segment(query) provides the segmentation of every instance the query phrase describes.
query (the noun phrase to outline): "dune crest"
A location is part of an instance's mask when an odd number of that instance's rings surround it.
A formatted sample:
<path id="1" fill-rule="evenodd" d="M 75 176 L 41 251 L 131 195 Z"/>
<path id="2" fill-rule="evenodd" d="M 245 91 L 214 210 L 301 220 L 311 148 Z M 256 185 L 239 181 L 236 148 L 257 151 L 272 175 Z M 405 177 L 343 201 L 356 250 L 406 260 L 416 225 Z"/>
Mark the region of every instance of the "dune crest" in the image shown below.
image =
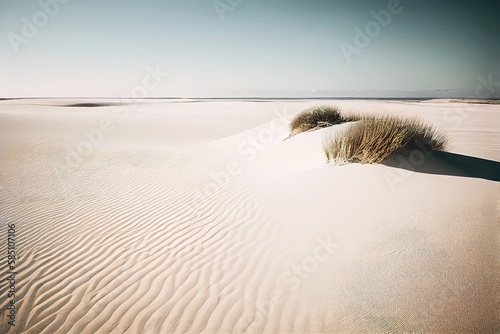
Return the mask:
<path id="1" fill-rule="evenodd" d="M 268 333 L 493 332 L 498 330 L 498 256 L 499 180 L 494 171 L 500 160 L 498 143 L 499 105 L 477 105 L 468 119 L 449 118 L 458 104 L 372 101 L 337 101 L 340 108 L 366 114 L 382 112 L 394 115 L 417 115 L 448 132 L 453 145 L 448 153 L 440 152 L 419 164 L 397 160 L 378 165 L 353 164 L 341 166 L 328 165 L 323 148 L 324 140 L 356 125 L 354 121 L 306 132 L 283 141 L 290 134 L 288 125 L 293 116 L 325 101 L 225 101 L 190 103 L 158 100 L 137 104 L 127 117 L 109 101 L 46 101 L 37 101 L 40 105 L 17 101 L 0 101 L 0 221 L 16 223 L 19 235 L 15 329 L 7 326 L 7 313 L 1 312 L 0 333 Z M 115 128 L 93 144 L 101 120 L 108 119 Z M 7 283 L 0 286 L 0 308 L 7 309 Z M 7 224 L 1 224 L 0 232 L 6 236 Z M 6 243 L 0 243 L 0 253 L 6 253 Z M 77 159 L 81 148 L 88 149 Z"/>

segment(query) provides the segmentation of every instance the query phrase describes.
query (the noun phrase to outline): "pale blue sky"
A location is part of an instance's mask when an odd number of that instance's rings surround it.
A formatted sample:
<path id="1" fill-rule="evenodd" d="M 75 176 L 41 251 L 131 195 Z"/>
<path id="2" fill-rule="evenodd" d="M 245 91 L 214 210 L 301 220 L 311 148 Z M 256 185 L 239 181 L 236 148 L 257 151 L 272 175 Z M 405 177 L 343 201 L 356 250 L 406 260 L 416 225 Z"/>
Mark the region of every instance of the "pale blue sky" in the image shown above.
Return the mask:
<path id="1" fill-rule="evenodd" d="M 388 1 L 366 0 L 240 0 L 220 0 L 232 8 L 219 16 L 212 0 L 64 0 L 53 17 L 44 14 L 40 3 L 55 3 L 55 0 L 27 1 L 0 0 L 0 97 L 43 96 L 120 97 L 142 83 L 149 67 L 158 67 L 170 74 L 159 87 L 147 92 L 148 96 L 164 97 L 181 96 L 217 96 L 242 95 L 258 90 L 408 90 L 475 89 L 478 76 L 486 77 L 491 73 L 496 81 L 500 81 L 500 5 L 494 1 L 478 1 L 400 0 L 399 14 L 391 14 L 391 22 L 372 38 L 368 46 L 358 48 L 359 53 L 352 54 L 348 63 L 340 46 L 342 42 L 354 46 L 355 27 L 363 28 L 374 19 L 370 11 L 388 10 Z M 23 35 L 23 16 L 32 24 L 39 23 L 38 31 L 29 36 Z M 43 26 L 44 15 L 48 22 Z"/>

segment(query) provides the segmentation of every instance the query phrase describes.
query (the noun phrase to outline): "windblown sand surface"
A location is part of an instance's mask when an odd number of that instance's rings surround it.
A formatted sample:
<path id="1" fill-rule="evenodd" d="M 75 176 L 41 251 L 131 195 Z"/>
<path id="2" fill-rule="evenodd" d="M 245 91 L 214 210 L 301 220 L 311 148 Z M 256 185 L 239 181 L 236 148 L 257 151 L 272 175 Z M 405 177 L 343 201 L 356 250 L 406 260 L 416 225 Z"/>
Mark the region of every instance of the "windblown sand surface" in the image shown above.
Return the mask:
<path id="1" fill-rule="evenodd" d="M 376 101 L 229 101 L 154 100 L 126 106 L 117 101 L 45 100 L 0 101 L 0 253 L 7 254 L 7 224 L 15 223 L 17 238 L 16 314 L 15 327 L 7 325 L 8 284 L 2 273 L 0 291 L 0 332 L 17 333 L 491 333 L 499 331 L 499 312 L 500 106 L 453 103 L 420 103 Z M 446 131 L 451 139 L 451 155 L 415 156 L 411 164 L 357 165 L 335 166 L 327 163 L 322 147 L 324 141 L 349 123 L 303 134 L 287 140 L 289 119 L 295 114 L 317 104 L 333 104 L 362 113 L 393 113 L 421 117 Z M 2 272 L 6 273 L 6 255 L 2 255 Z"/>

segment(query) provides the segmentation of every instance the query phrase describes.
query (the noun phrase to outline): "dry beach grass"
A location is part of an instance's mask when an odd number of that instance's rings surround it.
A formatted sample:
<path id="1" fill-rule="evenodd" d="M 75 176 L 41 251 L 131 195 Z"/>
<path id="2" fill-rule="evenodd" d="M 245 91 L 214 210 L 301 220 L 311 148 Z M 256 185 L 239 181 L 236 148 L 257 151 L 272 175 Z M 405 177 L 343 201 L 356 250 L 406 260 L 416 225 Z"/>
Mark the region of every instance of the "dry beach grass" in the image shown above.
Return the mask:
<path id="1" fill-rule="evenodd" d="M 305 110 L 294 117 L 290 124 L 290 131 L 291 129 L 290 137 L 303 132 L 310 131 L 334 125 L 359 120 L 359 115 L 348 115 L 342 112 L 341 108 L 334 106 L 316 106 Z"/>
<path id="2" fill-rule="evenodd" d="M 348 127 L 331 138 L 327 139 L 324 144 L 324 151 L 328 161 L 334 161 L 338 164 L 355 163 L 380 163 L 396 154 L 406 156 L 412 151 L 416 150 L 439 151 L 445 150 L 448 140 L 445 133 L 416 117 L 410 118 L 391 115 L 362 115 L 354 113 L 344 113 L 339 106 L 316 106 L 305 110 L 295 116 L 290 123 L 290 134 L 287 139 L 304 132 L 317 130 L 344 123 L 355 122 L 352 126 Z"/>
<path id="3" fill-rule="evenodd" d="M 334 161 L 338 164 L 353 163 L 380 163 L 397 153 L 405 155 L 414 150 L 422 150 L 441 151 L 445 149 L 448 140 L 445 134 L 431 125 L 424 122 L 415 117 L 411 119 L 388 115 L 376 117 L 367 117 L 358 122 L 326 143 L 324 148 L 328 161 Z"/>
<path id="4" fill-rule="evenodd" d="M 500 179 L 479 173 L 474 177 L 438 168 L 432 173 L 379 164 L 349 164 L 339 167 L 324 162 L 323 138 L 336 138 L 357 143 L 358 149 L 344 153 L 364 160 L 363 152 L 369 156 L 424 138 L 433 149 L 440 148 L 438 135 L 419 121 L 409 122 L 415 115 L 445 131 L 454 143 L 449 152 L 438 152 L 425 158 L 426 162 L 447 154 L 449 164 L 456 165 L 466 159 L 472 169 L 482 168 L 478 161 L 499 171 L 500 149 L 498 138 L 500 106 L 477 104 L 470 116 L 455 123 L 449 117 L 463 104 L 337 100 L 338 110 L 356 110 L 364 119 L 326 127 L 318 126 L 325 118 L 318 117 L 312 128 L 287 140 L 291 118 L 328 100 L 259 101 L 145 100 L 130 106 L 128 116 L 119 112 L 128 106 L 113 107 L 117 100 L 97 99 L 40 99 L 0 101 L 0 212 L 0 253 L 7 254 L 7 224 L 15 224 L 18 235 L 16 278 L 16 327 L 8 327 L 9 287 L 4 275 L 0 287 L 0 333 L 73 333 L 78 334 L 145 333 L 498 333 L 498 211 Z M 97 132 L 103 119 L 113 123 L 115 131 Z M 387 114 L 397 118 L 369 121 L 368 115 Z M 387 145 L 379 148 L 379 140 Z"/>

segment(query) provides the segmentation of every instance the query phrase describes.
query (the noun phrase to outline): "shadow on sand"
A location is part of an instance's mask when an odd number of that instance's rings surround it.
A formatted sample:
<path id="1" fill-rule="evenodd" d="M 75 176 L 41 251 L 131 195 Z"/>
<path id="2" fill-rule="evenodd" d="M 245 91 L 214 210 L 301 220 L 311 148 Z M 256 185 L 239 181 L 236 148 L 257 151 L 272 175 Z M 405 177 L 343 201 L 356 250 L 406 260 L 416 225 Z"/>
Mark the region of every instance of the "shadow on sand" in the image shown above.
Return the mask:
<path id="1" fill-rule="evenodd" d="M 116 106 L 123 105 L 123 103 L 74 103 L 76 104 L 58 105 L 61 107 L 99 107 Z"/>
<path id="2" fill-rule="evenodd" d="M 500 182 L 500 162 L 474 157 L 447 152 L 435 151 L 429 151 L 426 156 L 422 151 L 412 157 L 407 157 L 397 156 L 382 163 L 387 166 L 405 169 L 421 173 L 434 174 L 478 178 Z"/>

